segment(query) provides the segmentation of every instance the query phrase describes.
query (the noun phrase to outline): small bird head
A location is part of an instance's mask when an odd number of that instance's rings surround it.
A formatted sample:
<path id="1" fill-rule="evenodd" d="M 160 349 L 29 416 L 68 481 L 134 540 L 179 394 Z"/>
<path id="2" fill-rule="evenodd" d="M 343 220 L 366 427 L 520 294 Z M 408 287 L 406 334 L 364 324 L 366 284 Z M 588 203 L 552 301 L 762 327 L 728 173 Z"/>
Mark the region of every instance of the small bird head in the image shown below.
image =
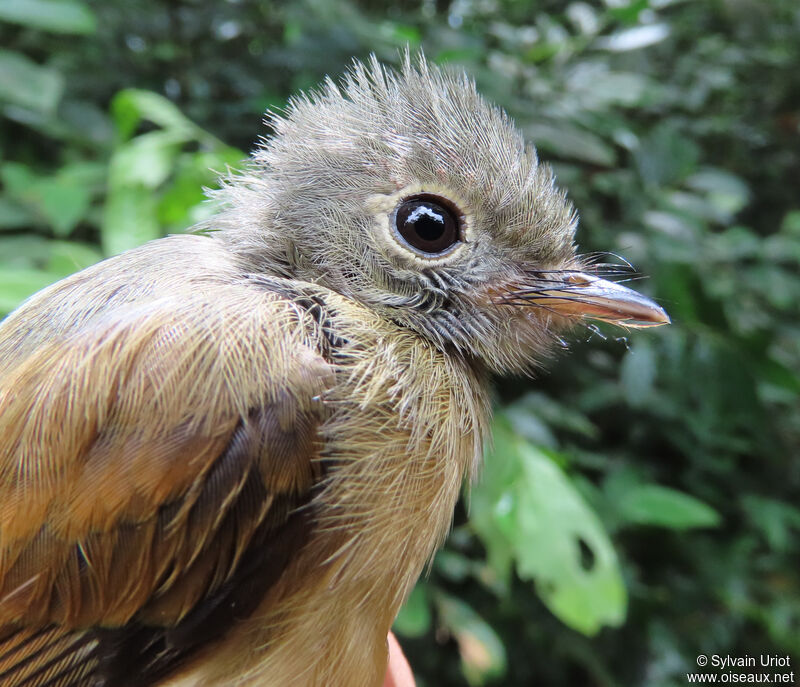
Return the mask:
<path id="1" fill-rule="evenodd" d="M 574 237 L 578 217 L 563 192 L 556 188 L 550 167 L 543 165 L 504 112 L 483 100 L 468 77 L 451 75 L 423 60 L 407 57 L 400 73 L 391 72 L 374 59 L 367 65 L 357 62 L 339 87 L 329 79 L 319 92 L 292 99 L 284 115 L 270 118 L 276 134 L 263 142 L 246 174 L 233 178 L 221 192 L 228 208 L 214 224 L 249 270 L 314 282 L 337 291 L 429 339 L 435 345 L 480 360 L 495 371 L 524 371 L 550 349 L 565 325 L 585 317 L 634 326 L 665 324 L 670 320 L 658 305 L 619 284 L 600 279 L 576 252 Z"/>

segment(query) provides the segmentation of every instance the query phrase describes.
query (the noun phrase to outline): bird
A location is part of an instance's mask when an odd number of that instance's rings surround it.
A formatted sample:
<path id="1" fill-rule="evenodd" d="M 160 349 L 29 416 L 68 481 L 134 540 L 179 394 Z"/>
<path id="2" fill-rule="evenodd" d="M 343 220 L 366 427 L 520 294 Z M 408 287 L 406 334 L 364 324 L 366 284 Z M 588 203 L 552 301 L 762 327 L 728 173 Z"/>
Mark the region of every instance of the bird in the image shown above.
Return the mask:
<path id="1" fill-rule="evenodd" d="M 666 324 L 670 318 L 656 302 L 610 279 L 576 248 L 577 212 L 506 112 L 485 101 L 470 78 L 407 52 L 396 70 L 370 58 L 269 115 L 272 134 L 260 141 L 243 170 L 229 172 L 213 194 L 214 215 L 187 233 L 165 237 L 96 264 L 34 294 L 0 324 L 0 685 L 18 687 L 208 687 L 219 685 L 370 687 L 382 684 L 387 662 L 387 637 L 396 614 L 448 531 L 462 486 L 477 474 L 489 430 L 493 376 L 531 373 L 560 346 L 562 333 L 590 318 L 636 328 Z"/>

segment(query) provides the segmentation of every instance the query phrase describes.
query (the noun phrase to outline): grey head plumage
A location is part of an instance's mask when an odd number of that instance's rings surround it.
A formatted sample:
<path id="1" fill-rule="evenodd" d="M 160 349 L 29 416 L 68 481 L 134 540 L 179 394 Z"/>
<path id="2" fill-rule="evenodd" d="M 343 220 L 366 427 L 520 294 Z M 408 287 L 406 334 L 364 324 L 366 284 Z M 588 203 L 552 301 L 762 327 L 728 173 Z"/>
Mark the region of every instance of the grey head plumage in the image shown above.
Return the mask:
<path id="1" fill-rule="evenodd" d="M 217 195 L 224 208 L 208 225 L 226 242 L 247 271 L 315 283 L 340 293 L 429 339 L 435 345 L 474 358 L 496 371 L 524 371 L 549 351 L 563 325 L 575 318 L 551 306 L 576 297 L 572 291 L 587 284 L 574 276 L 582 266 L 573 242 L 578 217 L 564 193 L 555 186 L 551 169 L 540 161 L 506 113 L 484 101 L 469 78 L 407 54 L 398 72 L 383 67 L 374 57 L 366 64 L 356 61 L 339 86 L 329 78 L 320 90 L 293 98 L 284 112 L 268 117 L 275 134 L 261 142 L 244 174 L 232 176 Z M 426 251 L 409 244 L 397 230 L 399 207 L 410 201 L 433 201 L 458 223 L 456 240 L 443 251 Z"/>

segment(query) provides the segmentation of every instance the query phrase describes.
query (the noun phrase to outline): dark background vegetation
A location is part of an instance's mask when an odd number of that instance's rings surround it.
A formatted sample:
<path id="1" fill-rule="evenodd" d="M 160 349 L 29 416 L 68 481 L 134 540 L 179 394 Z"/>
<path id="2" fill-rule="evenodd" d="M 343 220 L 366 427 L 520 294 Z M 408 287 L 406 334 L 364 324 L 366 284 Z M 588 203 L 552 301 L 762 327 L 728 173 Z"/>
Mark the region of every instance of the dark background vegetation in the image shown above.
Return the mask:
<path id="1" fill-rule="evenodd" d="M 344 71 L 353 55 L 397 62 L 401 47 L 423 48 L 431 60 L 468 70 L 486 96 L 505 107 L 553 167 L 581 213 L 580 249 L 622 254 L 649 278 L 633 284 L 665 305 L 675 321 L 671 327 L 642 332 L 579 329 L 568 350 L 536 380 L 500 380 L 495 444 L 481 482 L 459 508 L 452 537 L 398 619 L 397 629 L 422 685 L 684 685 L 698 654 L 789 654 L 796 672 L 800 661 L 800 460 L 800 4 L 795 0 L 615 0 L 576 2 L 549 0 L 307 0 L 271 3 L 264 0 L 0 0 L 0 310 L 7 313 L 28 294 L 77 269 L 163 233 L 182 231 L 206 213 L 201 189 L 267 132 L 260 122 L 264 108 L 283 105 L 289 94 Z"/>

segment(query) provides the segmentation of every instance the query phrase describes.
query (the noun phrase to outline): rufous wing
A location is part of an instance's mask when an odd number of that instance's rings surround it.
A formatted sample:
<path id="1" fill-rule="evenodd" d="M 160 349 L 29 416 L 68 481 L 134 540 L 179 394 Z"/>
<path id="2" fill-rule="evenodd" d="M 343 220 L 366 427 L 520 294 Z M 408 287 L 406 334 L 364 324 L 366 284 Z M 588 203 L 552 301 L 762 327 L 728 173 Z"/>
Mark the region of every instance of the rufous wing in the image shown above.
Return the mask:
<path id="1" fill-rule="evenodd" d="M 301 310 L 272 293 L 221 284 L 186 294 L 173 294 L 80 319 L 81 324 L 20 353 L 0 369 L 0 685 L 35 687 L 147 684 L 160 678 L 254 607 L 303 544 L 313 523 L 311 495 L 322 474 L 318 428 L 324 420 L 320 395 L 330 381 L 329 367 L 315 349 Z M 14 318 L 15 340 L 31 320 Z"/>

